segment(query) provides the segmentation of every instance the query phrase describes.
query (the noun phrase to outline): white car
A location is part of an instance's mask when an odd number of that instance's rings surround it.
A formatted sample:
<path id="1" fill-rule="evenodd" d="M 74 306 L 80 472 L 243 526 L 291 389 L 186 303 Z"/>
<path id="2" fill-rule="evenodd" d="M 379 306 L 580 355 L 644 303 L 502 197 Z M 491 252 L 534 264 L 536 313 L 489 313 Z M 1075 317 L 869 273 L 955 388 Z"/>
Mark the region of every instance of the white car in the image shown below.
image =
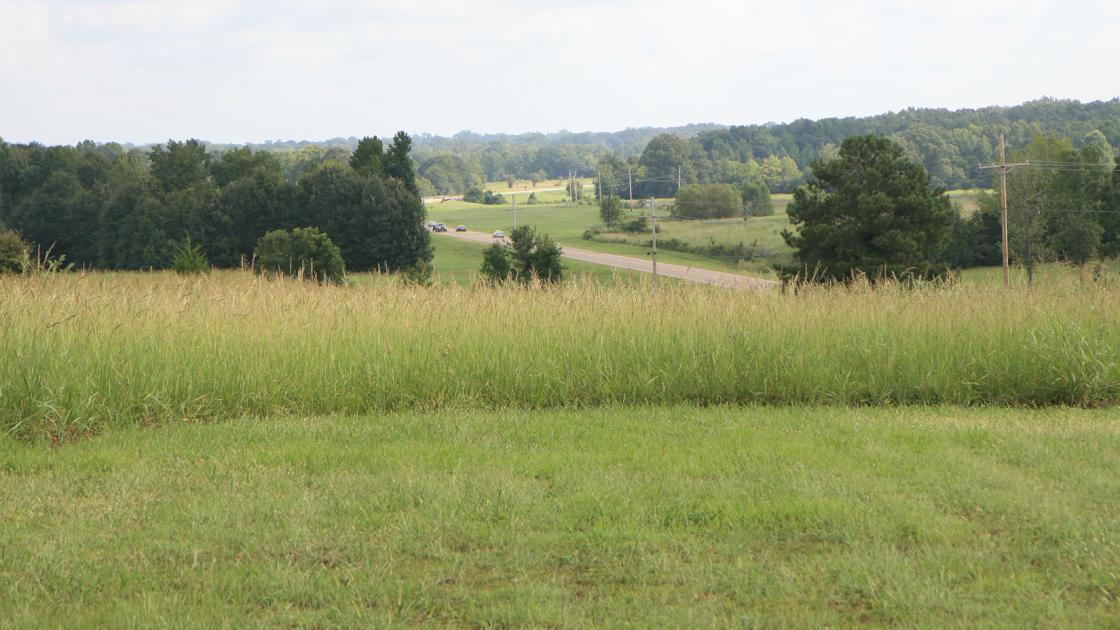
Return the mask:
<path id="1" fill-rule="evenodd" d="M 500 230 L 496 230 L 492 233 L 492 237 L 495 238 L 502 239 L 506 237 L 504 231 Z"/>

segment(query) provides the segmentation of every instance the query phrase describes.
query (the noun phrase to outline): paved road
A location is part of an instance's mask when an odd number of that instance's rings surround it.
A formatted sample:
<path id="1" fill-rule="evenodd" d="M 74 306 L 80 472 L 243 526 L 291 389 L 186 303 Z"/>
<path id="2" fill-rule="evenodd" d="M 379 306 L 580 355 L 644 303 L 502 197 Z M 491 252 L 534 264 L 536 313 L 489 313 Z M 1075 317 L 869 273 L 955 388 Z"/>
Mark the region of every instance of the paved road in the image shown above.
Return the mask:
<path id="1" fill-rule="evenodd" d="M 774 281 L 662 262 L 657 263 L 658 276 L 665 276 L 695 282 L 741 289 L 766 289 L 779 285 Z M 652 273 L 652 260 L 597 252 L 588 250 L 562 246 L 562 253 L 565 258 L 623 269 L 647 273 Z M 481 243 L 489 244 L 495 241 L 491 235 L 472 231 L 462 232 L 450 232 L 434 233 L 435 236 L 455 238 Z"/>

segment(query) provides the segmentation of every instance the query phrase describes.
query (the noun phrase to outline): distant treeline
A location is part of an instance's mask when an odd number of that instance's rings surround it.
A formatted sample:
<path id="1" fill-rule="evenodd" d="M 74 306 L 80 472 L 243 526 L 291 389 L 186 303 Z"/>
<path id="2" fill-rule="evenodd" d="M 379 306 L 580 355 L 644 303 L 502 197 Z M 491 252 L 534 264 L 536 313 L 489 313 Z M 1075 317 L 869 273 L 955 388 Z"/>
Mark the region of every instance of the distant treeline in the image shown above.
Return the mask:
<path id="1" fill-rule="evenodd" d="M 409 136 L 401 132 L 387 148 L 376 137 L 360 140 L 353 152 L 316 149 L 282 155 L 243 147 L 211 154 L 199 140 L 170 141 L 143 151 L 112 144 L 81 143 L 76 146 L 19 145 L 0 142 L 0 224 L 19 232 L 38 252 L 48 252 L 80 267 L 115 269 L 162 268 L 168 266 L 175 251 L 188 237 L 201 248 L 215 266 L 236 266 L 251 258 L 258 239 L 270 230 L 313 226 L 330 235 L 351 270 L 411 268 L 431 258 L 430 236 L 423 226 L 424 209 L 418 193 Z"/>
<path id="2" fill-rule="evenodd" d="M 629 130 L 612 134 L 529 134 L 514 136 L 460 134 L 452 138 L 429 138 L 415 154 L 422 192 L 429 194 L 459 193 L 484 181 L 496 181 L 510 176 L 535 181 L 558 180 L 572 173 L 592 177 L 611 169 L 607 184 L 615 194 L 630 195 L 631 181 L 624 181 L 629 170 L 634 197 L 674 196 L 679 178 L 681 184 L 763 182 L 771 192 L 789 192 L 806 180 L 814 159 L 835 157 L 839 144 L 847 137 L 870 134 L 887 136 L 902 146 L 910 158 L 926 166 L 933 184 L 949 189 L 989 187 L 992 175 L 977 168 L 977 164 L 995 161 L 997 137 L 1004 133 L 1011 148 L 1024 147 L 1041 134 L 1057 135 L 1078 143 L 1098 130 L 1112 146 L 1120 146 L 1120 99 L 1086 103 L 1069 100 L 1042 99 L 1011 107 L 991 107 L 973 110 L 915 109 L 869 117 L 798 120 L 790 123 L 724 127 L 703 125 L 682 128 Z"/>
<path id="3" fill-rule="evenodd" d="M 617 170 L 620 163 L 638 183 L 634 196 L 673 196 L 679 171 L 682 184 L 725 183 L 741 186 L 745 180 L 762 181 L 772 192 L 788 192 L 807 179 L 814 159 L 835 157 L 838 145 L 847 137 L 870 134 L 887 136 L 902 145 L 909 157 L 925 165 L 933 183 L 949 189 L 987 187 L 991 182 L 990 174 L 976 168 L 978 164 L 995 160 L 997 136 L 1004 133 L 1011 148 L 1024 147 L 1038 134 L 1058 135 L 1078 142 L 1096 129 L 1114 146 L 1120 146 L 1120 99 L 1085 103 L 1045 98 L 1015 106 L 957 110 L 911 109 L 869 117 L 827 118 L 816 121 L 801 119 L 789 123 L 730 126 L 703 124 L 666 128 L 636 128 L 615 132 L 480 134 L 465 131 L 450 137 L 421 135 L 414 138 L 413 156 L 418 188 L 422 195 L 459 194 L 474 186 L 511 177 L 539 182 L 560 180 L 572 173 L 595 178 L 605 163 Z M 208 150 L 217 154 L 237 147 L 275 155 L 286 180 L 295 181 L 316 164 L 346 158 L 360 140 L 353 137 L 318 141 L 279 141 L 235 147 L 231 145 L 207 145 Z M 124 147 L 142 160 L 149 148 Z M 626 183 L 625 195 L 630 195 L 630 182 Z M 611 180 L 619 192 L 622 186 Z"/>

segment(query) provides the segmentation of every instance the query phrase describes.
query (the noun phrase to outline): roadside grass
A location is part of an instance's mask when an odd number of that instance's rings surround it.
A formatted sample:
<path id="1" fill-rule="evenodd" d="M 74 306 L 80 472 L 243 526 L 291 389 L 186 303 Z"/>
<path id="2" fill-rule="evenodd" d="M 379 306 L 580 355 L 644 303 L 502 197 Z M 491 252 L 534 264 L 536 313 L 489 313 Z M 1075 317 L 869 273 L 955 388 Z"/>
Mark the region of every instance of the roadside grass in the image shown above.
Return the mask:
<path id="1" fill-rule="evenodd" d="M 215 272 L 201 278 L 182 278 L 170 273 L 98 273 L 0 277 L 0 431 L 31 439 L 72 440 L 118 426 L 239 417 L 245 415 L 364 413 L 403 410 L 587 407 L 616 404 L 799 404 L 892 405 L 897 404 L 1108 405 L 1120 399 L 1120 285 L 1056 285 L 1044 291 L 1004 290 L 964 286 L 809 288 L 795 292 L 745 292 L 676 283 L 654 290 L 643 278 L 633 284 L 574 280 L 555 288 L 469 286 L 408 287 L 387 278 L 352 287 L 320 286 L 294 280 L 265 280 L 245 272 Z"/>
<path id="2" fill-rule="evenodd" d="M 434 252 L 433 264 L 434 280 L 439 283 L 469 286 L 480 278 L 479 270 L 482 263 L 483 253 L 487 246 L 479 243 L 437 236 L 433 236 L 432 241 Z M 563 263 L 567 281 L 593 280 L 607 285 L 640 283 L 642 274 L 584 262 L 565 259 Z M 362 283 L 371 281 L 375 276 L 364 274 L 350 275 Z"/>
<path id="3" fill-rule="evenodd" d="M 1114 627 L 1119 625 L 1120 419 L 1115 410 L 911 408 L 618 407 L 593 410 L 409 413 L 381 416 L 239 419 L 217 424 L 119 430 L 59 449 L 0 437 L 0 509 L 6 517 L 0 544 L 0 616 L 9 627 L 410 627 L 418 625 L 489 627 L 829 627 L 859 625 L 903 627 Z"/>

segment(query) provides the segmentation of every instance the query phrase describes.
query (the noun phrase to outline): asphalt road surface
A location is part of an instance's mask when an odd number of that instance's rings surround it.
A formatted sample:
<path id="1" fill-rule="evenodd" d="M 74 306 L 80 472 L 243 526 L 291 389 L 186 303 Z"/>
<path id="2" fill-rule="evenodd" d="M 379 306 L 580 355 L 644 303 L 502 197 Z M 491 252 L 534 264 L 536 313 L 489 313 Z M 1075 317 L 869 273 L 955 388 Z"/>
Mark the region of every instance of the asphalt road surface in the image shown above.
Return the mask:
<path id="1" fill-rule="evenodd" d="M 669 263 L 658 262 L 657 267 L 658 275 L 689 281 L 740 289 L 765 289 L 775 287 L 779 284 L 775 281 Z M 653 266 L 651 259 L 616 255 L 569 247 L 561 245 L 563 257 L 574 260 L 652 274 Z M 492 243 L 496 240 L 489 234 L 470 231 L 462 232 L 449 231 L 435 234 L 435 236 L 454 238 L 487 244 Z"/>

